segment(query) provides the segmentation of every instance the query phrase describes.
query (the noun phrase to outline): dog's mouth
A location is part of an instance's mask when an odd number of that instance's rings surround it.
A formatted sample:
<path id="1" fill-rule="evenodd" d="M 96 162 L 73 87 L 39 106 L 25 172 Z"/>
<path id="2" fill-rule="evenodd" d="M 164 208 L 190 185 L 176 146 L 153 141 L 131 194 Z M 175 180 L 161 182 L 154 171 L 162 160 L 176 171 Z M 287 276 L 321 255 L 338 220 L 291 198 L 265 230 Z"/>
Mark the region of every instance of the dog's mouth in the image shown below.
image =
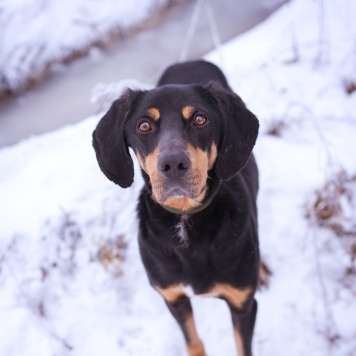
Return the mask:
<path id="1" fill-rule="evenodd" d="M 161 201 L 163 202 L 169 198 L 181 198 L 186 197 L 194 199 L 194 197 L 190 190 L 183 186 L 177 185 L 175 185 L 171 187 L 167 188 L 162 196 Z"/>
<path id="2" fill-rule="evenodd" d="M 185 187 L 181 186 L 173 186 L 166 190 L 162 196 L 159 202 L 162 206 L 181 211 L 186 212 L 192 209 L 196 208 L 200 206 L 205 196 L 207 187 L 206 189 L 205 185 L 199 193 L 200 194 L 195 194 L 191 191 Z"/>

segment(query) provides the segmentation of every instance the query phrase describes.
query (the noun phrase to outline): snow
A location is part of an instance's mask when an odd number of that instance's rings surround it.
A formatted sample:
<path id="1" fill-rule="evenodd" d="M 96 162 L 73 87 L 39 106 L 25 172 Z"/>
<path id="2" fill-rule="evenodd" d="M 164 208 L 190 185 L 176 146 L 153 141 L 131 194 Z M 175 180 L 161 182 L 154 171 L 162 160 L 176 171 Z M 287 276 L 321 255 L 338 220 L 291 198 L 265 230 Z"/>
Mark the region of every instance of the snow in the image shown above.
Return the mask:
<path id="1" fill-rule="evenodd" d="M 85 51 L 94 44 L 105 44 L 114 33 L 123 33 L 127 32 L 153 15 L 155 11 L 167 4 L 168 0 L 134 0 L 126 1 L 106 0 L 102 1 L 68 0 L 54 0 L 50 1 L 36 0 L 5 0 L 0 2 L 0 41 L 1 45 L 0 54 L 1 71 L 0 76 L 0 92 L 5 90 L 18 91 L 24 87 L 29 79 L 36 78 L 50 65 L 54 63 L 60 63 L 78 52 Z"/>
<path id="2" fill-rule="evenodd" d="M 356 355 L 356 276 L 345 272 L 350 265 L 350 256 L 341 239 L 328 230 L 312 226 L 306 218 L 306 206 L 312 201 L 315 190 L 321 188 L 340 168 L 353 175 L 356 171 L 356 92 L 346 94 L 344 80 L 354 78 L 356 53 L 354 49 L 356 26 L 351 15 L 356 13 L 356 3 L 351 0 L 340 2 L 324 0 L 324 26 L 318 27 L 320 1 L 299 0 L 288 4 L 256 28 L 224 45 L 220 50 L 225 62 L 219 63 L 219 53 L 213 52 L 206 57 L 223 67 L 231 84 L 261 121 L 261 128 L 255 151 L 260 173 L 260 191 L 258 201 L 261 254 L 272 271 L 269 287 L 257 293 L 259 308 L 254 338 L 255 355 L 272 356 L 293 355 Z M 109 182 L 99 170 L 91 144 L 91 134 L 99 119 L 98 115 L 86 119 L 80 123 L 42 136 L 32 138 L 0 151 L 0 286 L 1 290 L 0 309 L 0 354 L 8 356 L 19 355 L 183 355 L 185 349 L 182 335 L 159 295 L 150 287 L 140 261 L 137 243 L 136 201 L 143 182 L 136 163 L 135 181 L 131 188 L 123 190 Z M 222 301 L 208 298 L 193 298 L 197 327 L 209 355 L 233 355 L 235 348 L 228 309 Z M 126 82 L 97 87 L 94 95 L 102 108 L 129 83 L 137 87 L 138 82 Z M 283 123 L 279 137 L 267 134 L 271 127 Z M 293 32 L 296 38 L 297 52 L 293 46 Z M 325 45 L 320 53 L 320 37 Z"/>

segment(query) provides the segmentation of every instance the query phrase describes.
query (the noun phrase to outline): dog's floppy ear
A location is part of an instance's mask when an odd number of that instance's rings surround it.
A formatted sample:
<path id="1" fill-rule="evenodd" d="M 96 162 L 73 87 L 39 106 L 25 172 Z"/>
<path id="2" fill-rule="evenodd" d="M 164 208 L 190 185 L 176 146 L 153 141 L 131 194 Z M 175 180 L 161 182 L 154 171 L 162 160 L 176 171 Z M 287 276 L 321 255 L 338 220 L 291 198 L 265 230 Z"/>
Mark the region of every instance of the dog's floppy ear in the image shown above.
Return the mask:
<path id="1" fill-rule="evenodd" d="M 224 180 L 229 180 L 243 168 L 247 162 L 251 154 L 258 135 L 259 123 L 255 115 L 247 109 L 243 101 L 238 95 L 226 90 L 215 83 L 210 83 L 208 86 L 212 94 L 217 101 L 223 116 L 224 128 L 221 144 L 216 163 L 215 170 L 219 179 Z"/>
<path id="2" fill-rule="evenodd" d="M 124 127 L 124 123 L 129 110 L 132 99 L 133 92 L 128 89 L 123 96 L 114 102 L 106 114 L 102 117 L 93 133 L 93 145 L 100 168 L 107 178 L 123 188 L 127 188 L 133 183 L 134 171 L 133 162 L 129 153 L 128 146 L 125 138 Z"/>

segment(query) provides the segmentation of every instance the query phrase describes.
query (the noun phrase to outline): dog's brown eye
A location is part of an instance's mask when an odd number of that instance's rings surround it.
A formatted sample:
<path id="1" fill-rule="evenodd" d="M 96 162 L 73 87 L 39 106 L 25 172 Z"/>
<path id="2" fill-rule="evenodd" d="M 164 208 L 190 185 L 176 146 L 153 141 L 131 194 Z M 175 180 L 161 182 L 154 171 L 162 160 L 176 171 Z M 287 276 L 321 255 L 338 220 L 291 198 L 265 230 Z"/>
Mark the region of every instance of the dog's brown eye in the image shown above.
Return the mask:
<path id="1" fill-rule="evenodd" d="M 141 123 L 140 123 L 139 127 L 138 127 L 141 132 L 149 132 L 151 130 L 151 126 L 149 122 L 145 121 Z"/>
<path id="2" fill-rule="evenodd" d="M 205 124 L 207 120 L 204 116 L 200 115 L 197 115 L 194 119 L 194 124 L 197 126 L 201 126 Z"/>

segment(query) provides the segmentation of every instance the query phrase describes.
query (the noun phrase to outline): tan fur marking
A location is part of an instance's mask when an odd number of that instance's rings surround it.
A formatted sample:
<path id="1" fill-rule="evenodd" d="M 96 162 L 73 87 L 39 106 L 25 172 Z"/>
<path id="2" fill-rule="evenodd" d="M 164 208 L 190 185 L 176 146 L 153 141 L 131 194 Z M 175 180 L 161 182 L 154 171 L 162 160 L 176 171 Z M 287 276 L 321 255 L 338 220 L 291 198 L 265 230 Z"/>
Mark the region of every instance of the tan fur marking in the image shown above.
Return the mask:
<path id="1" fill-rule="evenodd" d="M 188 144 L 186 149 L 189 154 L 190 159 L 192 168 L 193 170 L 193 175 L 195 179 L 197 184 L 200 188 L 200 191 L 206 184 L 206 182 L 208 175 L 207 176 L 208 171 L 209 161 L 207 152 L 204 151 L 198 148 L 194 148 L 192 145 Z"/>
<path id="2" fill-rule="evenodd" d="M 204 199 L 206 194 L 206 185 L 208 177 L 208 172 L 214 165 L 217 155 L 217 149 L 215 144 L 212 145 L 210 153 L 204 151 L 198 148 L 194 148 L 192 145 L 188 144 L 186 148 L 190 158 L 191 164 L 186 176 L 187 182 L 190 192 L 190 196 L 174 196 L 164 197 L 166 179 L 162 173 L 158 170 L 158 161 L 160 150 L 158 147 L 144 159 L 136 151 L 136 155 L 143 170 L 149 175 L 152 187 L 152 197 L 159 203 L 172 208 L 184 211 L 199 207 Z"/>
<path id="3" fill-rule="evenodd" d="M 176 284 L 164 289 L 163 289 L 156 286 L 153 287 L 169 302 L 174 302 L 182 296 L 185 295 L 184 288 L 182 284 Z"/>
<path id="4" fill-rule="evenodd" d="M 253 290 L 250 286 L 242 289 L 237 289 L 229 285 L 225 284 L 217 284 L 208 292 L 217 293 L 221 297 L 226 300 L 229 304 L 239 309 L 241 309 L 245 303 L 249 298 Z M 238 356 L 245 356 L 243 345 L 243 341 L 239 330 L 234 329 L 234 333 L 236 345 L 238 353 Z"/>
<path id="5" fill-rule="evenodd" d="M 193 199 L 189 197 L 169 197 L 162 203 L 165 205 L 179 210 L 186 211 L 200 206 L 205 196 L 206 192 L 206 182 L 207 182 L 209 166 L 212 167 L 215 162 L 216 156 L 216 148 L 215 143 L 212 147 L 212 150 L 210 155 L 206 152 L 198 148 L 194 148 L 192 145 L 188 144 L 186 148 L 191 162 L 191 167 L 189 173 L 193 182 L 192 193 L 199 196 Z"/>
<path id="6" fill-rule="evenodd" d="M 158 157 L 160 152 L 158 148 L 147 157 L 145 161 L 146 172 L 150 177 L 153 194 L 152 193 L 153 198 L 161 204 L 177 209 L 185 211 L 198 207 L 204 199 L 206 192 L 206 183 L 208 176 L 208 154 L 200 149 L 196 149 L 189 145 L 186 147 L 191 163 L 191 167 L 190 167 L 186 177 L 188 189 L 190 190 L 190 196 L 173 196 L 167 197 L 163 201 L 166 179 L 158 169 Z"/>
<path id="7" fill-rule="evenodd" d="M 140 152 L 136 152 L 136 156 L 140 165 L 142 169 L 146 172 L 145 162 L 139 153 Z"/>
<path id="8" fill-rule="evenodd" d="M 147 112 L 147 116 L 148 116 L 152 119 L 156 121 L 158 121 L 160 117 L 160 113 L 158 109 L 156 108 L 150 108 Z"/>
<path id="9" fill-rule="evenodd" d="M 217 156 L 217 147 L 215 143 L 213 143 L 211 149 L 211 151 L 208 158 L 208 168 L 209 170 L 212 169 L 215 163 Z"/>
<path id="10" fill-rule="evenodd" d="M 191 106 L 184 106 L 182 110 L 182 114 L 184 119 L 189 120 L 194 112 L 195 112 L 195 108 Z"/>
<path id="11" fill-rule="evenodd" d="M 233 306 L 239 309 L 243 307 L 244 303 L 247 301 L 250 296 L 252 291 L 252 287 L 248 287 L 241 289 L 237 289 L 227 284 L 223 284 L 215 284 L 211 289 L 206 292 L 198 295 L 201 296 L 205 296 L 220 297 L 226 300 Z M 187 287 L 182 284 L 175 284 L 164 289 L 154 286 L 154 287 L 167 301 L 172 302 L 176 301 L 180 297 L 184 295 L 189 297 Z"/>
<path id="12" fill-rule="evenodd" d="M 152 187 L 152 191 L 153 191 L 152 195 L 155 200 L 159 201 L 160 199 L 160 194 L 162 183 L 161 184 L 160 174 L 158 171 L 158 158 L 160 151 L 158 146 L 153 152 L 148 155 L 145 161 L 145 172 L 149 175 Z"/>
<path id="13" fill-rule="evenodd" d="M 197 333 L 194 320 L 193 315 L 189 315 L 185 321 L 185 328 L 188 335 L 189 343 L 187 344 L 187 348 L 189 356 L 205 356 L 206 354 L 202 343 Z M 176 284 L 164 289 L 154 286 L 155 289 L 164 297 L 166 301 L 170 302 L 174 302 L 184 295 L 185 295 L 185 287 L 181 284 Z"/>
<path id="14" fill-rule="evenodd" d="M 155 150 L 147 156 L 145 161 L 146 165 L 147 172 L 150 176 L 158 170 L 158 156 L 160 151 L 158 147 Z"/>
<path id="15" fill-rule="evenodd" d="M 213 293 L 215 293 L 226 300 L 233 306 L 239 309 L 241 309 L 250 296 L 253 288 L 247 287 L 243 289 L 237 289 L 229 285 L 225 284 L 217 284 L 208 292 Z"/>
<path id="16" fill-rule="evenodd" d="M 234 329 L 234 333 L 236 345 L 238 353 L 238 356 L 245 356 L 245 354 L 243 346 L 243 341 L 241 336 L 238 330 Z"/>
<path id="17" fill-rule="evenodd" d="M 203 344 L 198 335 L 196 329 L 194 320 L 193 315 L 190 315 L 185 322 L 185 327 L 188 335 L 189 341 L 187 345 L 187 349 L 189 356 L 204 356 L 206 355 Z"/>
<path id="18" fill-rule="evenodd" d="M 154 193 L 155 195 L 155 199 L 167 206 L 184 211 L 187 211 L 193 208 L 200 206 L 206 194 L 206 185 L 209 161 L 207 152 L 205 152 L 198 148 L 194 148 L 188 144 L 186 148 L 191 162 L 191 166 L 189 170 L 187 179 L 192 182 L 186 184 L 191 184 L 190 190 L 191 190 L 192 197 L 186 196 L 174 196 L 168 197 L 164 202 L 159 200 L 163 193 L 159 190 L 163 187 L 158 184 L 156 186 L 152 181 L 152 176 L 150 175 Z M 147 158 L 146 163 L 148 172 L 149 161 Z M 156 180 L 159 181 L 159 175 Z"/>
<path id="19" fill-rule="evenodd" d="M 226 300 L 231 305 L 239 309 L 241 309 L 251 295 L 253 289 L 250 286 L 242 289 L 238 289 L 226 284 L 216 284 L 210 290 L 205 293 L 201 294 L 201 296 L 209 296 L 220 297 Z M 185 322 L 185 327 L 187 331 L 189 342 L 187 348 L 189 356 L 205 356 L 206 354 L 202 343 L 197 333 L 194 321 L 193 315 L 190 315 Z M 174 302 L 184 295 L 188 296 L 187 288 L 182 284 L 176 284 L 164 289 L 162 289 L 156 286 L 153 287 L 169 302 Z M 234 329 L 234 333 L 238 356 L 245 356 L 243 345 L 243 341 L 239 330 Z"/>
<path id="20" fill-rule="evenodd" d="M 194 200 L 188 197 L 168 197 L 163 204 L 172 208 L 181 210 L 182 211 L 187 211 L 193 208 L 199 207 L 201 204 L 198 200 Z"/>

